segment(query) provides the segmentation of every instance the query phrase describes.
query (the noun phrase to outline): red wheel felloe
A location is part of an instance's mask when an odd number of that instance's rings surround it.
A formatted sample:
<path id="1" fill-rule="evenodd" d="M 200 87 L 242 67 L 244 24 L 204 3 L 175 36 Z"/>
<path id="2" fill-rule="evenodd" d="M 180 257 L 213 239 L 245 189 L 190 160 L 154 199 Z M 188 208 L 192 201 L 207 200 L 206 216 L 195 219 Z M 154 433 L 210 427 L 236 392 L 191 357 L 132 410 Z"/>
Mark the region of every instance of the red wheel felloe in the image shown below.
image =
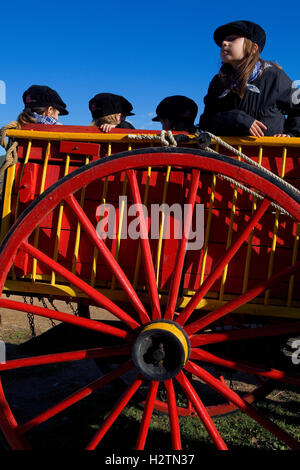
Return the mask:
<path id="1" fill-rule="evenodd" d="M 257 169 L 228 157 L 193 149 L 153 148 L 127 152 L 92 163 L 73 172 L 52 186 L 23 212 L 0 246 L 0 284 L 2 292 L 12 272 L 16 280 L 28 283 L 28 291 L 37 282 L 37 288 L 47 284 L 50 274 L 54 272 L 58 280 L 54 286 L 62 291 L 58 298 L 70 299 L 66 293 L 71 287 L 78 297 L 98 312 L 104 309 L 116 320 L 85 318 L 60 311 L 1 297 L 0 308 L 22 312 L 55 320 L 97 336 L 98 343 L 90 347 L 73 344 L 63 352 L 54 351 L 12 359 L 0 364 L 0 427 L 11 449 L 29 449 L 34 441 L 31 434 L 35 429 L 61 413 L 77 407 L 87 397 L 93 397 L 122 377 L 127 386 L 93 434 L 87 433 L 83 448 L 90 450 L 97 448 L 133 397 L 141 391 L 142 384 L 148 385 L 141 422 L 135 440 L 136 450 L 145 449 L 153 410 L 157 407 L 168 412 L 172 449 L 179 450 L 186 447 L 180 428 L 180 415 L 186 413 L 178 404 L 178 393 L 187 400 L 186 414 L 198 415 L 214 446 L 221 451 L 228 448 L 211 416 L 213 407 L 199 389 L 199 382 L 225 398 L 224 410 L 239 409 L 292 449 L 300 449 L 300 443 L 250 404 L 251 391 L 243 397 L 228 386 L 222 376 L 215 377 L 211 372 L 212 367 L 246 373 L 264 387 L 265 379 L 300 386 L 300 377 L 264 363 L 260 364 L 252 356 L 251 343 L 265 338 L 265 342 L 284 334 L 294 334 L 300 332 L 300 320 L 263 321 L 255 327 L 249 327 L 248 304 L 275 287 L 279 294 L 284 288 L 285 282 L 298 274 L 300 262 L 290 263 L 287 256 L 282 257 L 271 275 L 262 276 L 259 264 L 257 276 L 243 291 L 235 275 L 228 276 L 232 294 L 218 298 L 209 296 L 220 288 L 220 279 L 241 253 L 252 235 L 258 231 L 262 239 L 265 225 L 272 219 L 273 201 L 288 212 L 295 224 L 300 222 L 300 198 L 289 188 Z M 5 391 L 6 375 L 30 367 L 65 364 L 92 359 L 100 364 L 107 360 L 108 371 L 63 398 L 60 394 L 56 403 L 46 403 L 44 409 L 29 417 L 14 411 L 14 395 Z M 128 199 L 139 208 L 136 215 L 140 238 L 116 242 L 100 238 L 97 232 L 96 210 L 101 202 L 101 190 L 106 180 L 109 188 L 106 200 L 117 204 L 121 186 L 129 188 Z M 205 218 L 210 209 L 211 177 L 220 174 L 220 191 L 213 209 L 216 222 L 209 262 L 200 283 L 200 269 L 203 264 L 203 249 L 189 250 L 189 235 L 195 221 L 195 206 L 200 203 L 204 204 Z M 149 237 L 152 222 L 140 207 L 166 201 L 170 204 L 188 205 L 181 238 L 159 239 Z M 57 207 L 64 206 L 64 237 L 58 259 L 53 259 L 53 227 Z M 244 205 L 239 207 L 231 242 L 226 244 L 228 226 L 226 216 L 232 206 L 232 191 L 237 191 Z M 69 250 L 74 242 L 74 225 L 80 224 L 82 237 L 77 264 L 71 267 Z M 239 355 L 240 342 L 249 344 L 247 358 Z M 34 259 L 41 281 L 35 281 L 31 272 Z M 235 179 L 244 186 L 238 189 L 222 176 Z M 83 204 L 79 202 L 78 194 L 84 188 L 86 197 Z M 39 243 L 35 243 L 33 235 L 37 227 L 40 231 Z M 115 229 L 121 228 L 122 213 L 120 209 Z M 161 182 L 165 179 L 170 184 L 169 193 Z M 235 311 L 242 308 L 243 318 L 235 316 Z M 230 357 L 221 349 L 230 346 Z M 144 265 L 139 269 L 138 260 L 140 255 Z M 160 398 L 160 391 L 165 393 L 165 402 Z M 224 323 L 227 329 L 215 329 Z M 257 191 L 259 202 L 252 195 Z"/>

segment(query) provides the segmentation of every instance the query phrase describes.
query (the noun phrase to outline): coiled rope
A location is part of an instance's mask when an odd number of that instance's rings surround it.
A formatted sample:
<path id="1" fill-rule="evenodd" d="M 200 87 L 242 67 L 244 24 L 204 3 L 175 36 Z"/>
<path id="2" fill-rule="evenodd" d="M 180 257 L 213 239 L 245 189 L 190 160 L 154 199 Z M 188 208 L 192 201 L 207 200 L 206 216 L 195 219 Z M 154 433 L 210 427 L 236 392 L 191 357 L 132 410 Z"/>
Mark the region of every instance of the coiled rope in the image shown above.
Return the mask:
<path id="1" fill-rule="evenodd" d="M 128 134 L 128 136 L 127 136 L 129 140 L 147 142 L 156 142 L 161 143 L 162 146 L 170 146 L 177 147 L 177 143 L 172 133 L 172 131 L 168 131 L 162 130 L 159 135 L 155 134 Z"/>
<path id="2" fill-rule="evenodd" d="M 5 172 L 7 168 L 17 163 L 18 159 L 17 151 L 18 143 L 19 142 L 15 141 L 7 148 L 8 147 L 8 143 L 6 139 L 6 135 L 8 130 L 13 129 L 20 129 L 20 125 L 17 121 L 13 121 L 8 124 L 4 126 L 0 129 L 0 144 L 6 151 L 5 159 L 3 164 L 1 168 L 0 169 L 0 176 Z"/>

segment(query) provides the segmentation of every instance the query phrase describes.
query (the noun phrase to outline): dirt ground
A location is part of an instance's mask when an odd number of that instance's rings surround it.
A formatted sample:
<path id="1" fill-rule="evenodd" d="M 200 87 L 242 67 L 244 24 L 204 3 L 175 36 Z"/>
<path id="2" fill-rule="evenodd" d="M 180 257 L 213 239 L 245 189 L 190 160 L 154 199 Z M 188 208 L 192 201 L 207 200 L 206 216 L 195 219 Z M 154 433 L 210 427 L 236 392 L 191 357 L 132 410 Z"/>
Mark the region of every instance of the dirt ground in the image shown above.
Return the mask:
<path id="1" fill-rule="evenodd" d="M 32 332 L 30 319 L 26 313 L 15 310 L 5 309 L 1 309 L 0 314 L 0 339 L 6 342 L 18 342 L 18 336 L 21 340 L 31 336 Z M 52 306 L 49 300 L 45 298 L 44 301 L 50 310 L 56 309 L 63 313 L 74 314 L 77 308 L 77 303 L 71 303 L 67 304 L 65 301 L 55 300 Z M 39 316 L 35 316 L 33 325 L 34 327 L 35 334 L 38 335 L 52 328 L 54 324 L 58 324 L 61 322 L 54 320 L 52 324 L 51 319 Z M 97 307 L 90 307 L 90 314 L 92 319 L 99 320 L 115 320 L 115 317 L 105 310 Z M 10 295 L 9 300 L 15 301 L 24 303 L 24 298 L 29 305 L 31 303 L 36 306 L 43 307 L 44 305 L 42 301 L 34 297 Z"/>

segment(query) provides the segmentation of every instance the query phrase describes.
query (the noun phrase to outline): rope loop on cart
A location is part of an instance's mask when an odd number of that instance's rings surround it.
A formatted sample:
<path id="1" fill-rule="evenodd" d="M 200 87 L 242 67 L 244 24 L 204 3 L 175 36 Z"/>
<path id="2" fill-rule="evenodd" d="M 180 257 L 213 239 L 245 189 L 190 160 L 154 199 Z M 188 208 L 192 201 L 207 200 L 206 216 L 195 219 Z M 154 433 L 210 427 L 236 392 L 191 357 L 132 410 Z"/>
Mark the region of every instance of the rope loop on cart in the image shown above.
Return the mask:
<path id="1" fill-rule="evenodd" d="M 5 149 L 7 149 L 8 143 L 6 139 L 6 135 L 8 130 L 13 129 L 19 129 L 20 127 L 19 123 L 17 121 L 13 121 L 4 126 L 0 129 L 0 145 Z"/>
<path id="2" fill-rule="evenodd" d="M 162 130 L 159 135 L 143 134 L 128 134 L 128 139 L 131 140 L 139 141 L 144 142 L 157 142 L 161 143 L 162 146 L 171 146 L 176 147 L 177 143 L 172 133 L 172 131 L 168 131 Z"/>
<path id="3" fill-rule="evenodd" d="M 17 153 L 18 142 L 16 141 L 15 141 L 8 147 L 9 144 L 6 139 L 6 135 L 8 130 L 13 129 L 19 129 L 20 127 L 19 123 L 16 121 L 12 121 L 0 129 L 0 144 L 5 150 L 6 148 L 6 153 L 4 162 L 1 168 L 0 169 L 0 176 L 5 172 L 7 168 L 17 163 L 18 158 Z"/>
<path id="4" fill-rule="evenodd" d="M 17 151 L 18 143 L 17 141 L 14 141 L 7 151 L 4 163 L 0 169 L 0 176 L 4 173 L 7 168 L 17 163 L 18 159 Z"/>

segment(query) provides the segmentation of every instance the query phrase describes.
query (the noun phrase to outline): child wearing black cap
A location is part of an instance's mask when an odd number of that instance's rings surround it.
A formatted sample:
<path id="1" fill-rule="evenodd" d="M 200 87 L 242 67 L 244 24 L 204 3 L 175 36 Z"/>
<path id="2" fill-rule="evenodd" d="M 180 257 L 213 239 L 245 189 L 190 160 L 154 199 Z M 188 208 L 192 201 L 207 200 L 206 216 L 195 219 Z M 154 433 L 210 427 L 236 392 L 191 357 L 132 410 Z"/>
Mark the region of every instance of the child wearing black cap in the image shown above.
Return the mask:
<path id="1" fill-rule="evenodd" d="M 214 77 L 209 86 L 208 92 L 204 99 L 205 107 L 204 111 L 200 118 L 199 128 L 221 136 L 232 135 L 250 135 L 258 137 L 267 136 L 300 136 L 300 105 L 295 93 L 297 89 L 291 80 L 279 66 L 261 59 L 260 55 L 265 45 L 266 38 L 265 31 L 258 25 L 249 21 L 235 21 L 219 27 L 214 33 L 214 40 L 221 49 L 221 55 L 222 65 L 219 73 Z"/>
<path id="2" fill-rule="evenodd" d="M 131 123 L 126 121 L 126 116 L 135 115 L 131 112 L 133 108 L 130 102 L 121 96 L 110 93 L 101 93 L 94 96 L 89 102 L 89 108 L 91 112 L 93 120 L 91 125 L 99 127 L 100 130 L 104 132 L 109 132 L 113 128 L 135 129 L 134 128 Z"/>
<path id="3" fill-rule="evenodd" d="M 173 96 L 167 97 L 160 102 L 156 109 L 157 116 L 152 119 L 152 121 L 160 121 L 162 125 L 163 130 L 180 131 L 185 131 L 193 134 L 196 130 L 194 122 L 198 112 L 198 105 L 191 99 L 181 95 L 175 95 Z"/>
<path id="4" fill-rule="evenodd" d="M 21 126 L 25 124 L 31 123 L 54 124 L 59 124 L 58 119 L 58 115 L 65 115 L 69 114 L 66 109 L 66 105 L 62 100 L 56 91 L 47 86 L 33 85 L 23 93 L 23 100 L 25 107 L 21 114 L 18 116 L 17 121 Z"/>

